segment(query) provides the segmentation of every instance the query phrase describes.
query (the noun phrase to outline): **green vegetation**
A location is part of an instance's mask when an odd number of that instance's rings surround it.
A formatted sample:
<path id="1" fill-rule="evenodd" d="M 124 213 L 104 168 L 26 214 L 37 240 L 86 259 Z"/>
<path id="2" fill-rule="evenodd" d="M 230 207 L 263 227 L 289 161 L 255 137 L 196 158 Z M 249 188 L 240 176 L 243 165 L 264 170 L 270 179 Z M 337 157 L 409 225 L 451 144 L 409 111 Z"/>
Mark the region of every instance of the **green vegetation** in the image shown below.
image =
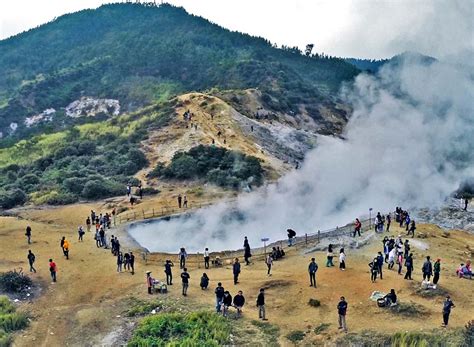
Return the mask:
<path id="1" fill-rule="evenodd" d="M 407 317 L 419 317 L 421 318 L 428 313 L 425 307 L 421 305 L 414 302 L 399 302 L 397 305 L 389 307 L 390 312 L 392 312 L 399 315 Z"/>
<path id="2" fill-rule="evenodd" d="M 14 136 L 21 138 L 33 133 L 62 129 L 74 124 L 91 120 L 68 118 L 62 108 L 83 95 L 101 98 L 111 98 L 119 100 L 123 110 L 130 111 L 155 102 L 167 100 L 178 93 L 196 90 L 201 91 L 216 87 L 220 89 L 241 89 L 258 87 L 264 94 L 264 101 L 268 107 L 287 112 L 299 112 L 299 104 L 323 105 L 327 108 L 335 109 L 335 103 L 329 93 L 337 90 L 343 81 L 349 81 L 360 71 L 343 60 L 322 55 L 305 56 L 293 48 L 278 49 L 267 40 L 224 29 L 202 18 L 190 15 L 184 9 L 165 4 L 159 7 L 120 3 L 105 5 L 95 10 L 85 10 L 59 17 L 54 21 L 0 42 L 0 130 L 6 135 L 10 122 L 17 122 L 19 127 Z M 53 123 L 28 128 L 22 123 L 25 117 L 37 114 L 51 107 L 57 110 Z M 12 141 L 6 138 L 4 145 Z M 311 113 L 316 118 L 320 115 Z"/>
<path id="3" fill-rule="evenodd" d="M 144 319 L 140 322 L 139 327 L 135 330 L 132 338 L 127 345 L 130 347 L 153 346 L 219 346 L 227 344 L 229 341 L 231 330 L 231 326 L 228 320 L 221 316 L 210 312 L 200 311 L 189 313 L 166 313 L 148 317 Z"/>
<path id="4" fill-rule="evenodd" d="M 28 325 L 28 319 L 26 315 L 22 313 L 17 313 L 15 308 L 8 298 L 4 296 L 0 296 L 0 347 L 7 347 L 11 345 L 12 341 L 11 333 L 20 330 L 24 328 Z"/>
<path id="5" fill-rule="evenodd" d="M 167 166 L 161 163 L 150 173 L 150 177 L 157 177 L 171 179 L 205 179 L 205 181 L 210 182 L 222 187 L 239 188 L 244 183 L 259 185 L 263 182 L 263 169 L 258 159 L 254 157 L 245 155 L 239 152 L 231 151 L 220 147 L 200 145 L 191 149 L 187 152 L 177 152 L 172 159 L 171 163 Z"/>
<path id="6" fill-rule="evenodd" d="M 151 301 L 145 301 L 137 299 L 133 297 L 130 300 L 130 309 L 127 310 L 126 315 L 129 317 L 143 316 L 149 314 L 153 310 L 159 311 L 165 308 L 165 303 L 161 300 L 156 299 Z"/>
<path id="7" fill-rule="evenodd" d="M 267 322 L 263 322 L 256 320 L 252 320 L 251 323 L 253 326 L 257 327 L 262 334 L 263 340 L 264 338 L 265 344 L 263 345 L 274 346 L 278 346 L 278 339 L 280 335 L 280 328 L 276 325 Z M 253 340 L 255 336 L 255 332 L 251 332 L 252 340 Z M 248 343 L 248 340 L 244 342 Z"/>
<path id="8" fill-rule="evenodd" d="M 23 140 L 11 147 L 0 149 L 0 207 L 7 209 L 24 203 L 28 200 L 36 204 L 48 204 L 55 205 L 72 203 L 80 199 L 99 199 L 123 194 L 126 184 L 134 181 L 133 175 L 148 164 L 144 153 L 139 150 L 139 142 L 147 136 L 147 131 L 161 127 L 167 123 L 174 111 L 173 105 L 168 101 L 146 109 L 139 112 L 125 115 L 103 122 L 74 126 L 67 131 L 34 137 L 28 140 Z"/>
<path id="9" fill-rule="evenodd" d="M 314 330 L 315 334 L 320 335 L 318 334 L 322 334 L 325 330 L 326 332 L 327 328 L 331 325 L 328 323 L 321 323 L 321 324 L 317 326 Z"/>
<path id="10" fill-rule="evenodd" d="M 313 307 L 319 307 L 321 306 L 321 302 L 320 301 L 316 299 L 310 298 L 308 304 Z"/>
<path id="11" fill-rule="evenodd" d="M 305 338 L 305 334 L 304 332 L 299 330 L 294 330 L 296 331 L 292 331 L 286 335 L 286 338 L 292 342 L 296 344 L 297 343 Z"/>
<path id="12" fill-rule="evenodd" d="M 0 290 L 4 292 L 11 293 L 17 293 L 21 292 L 32 285 L 32 281 L 29 276 L 23 274 L 23 273 L 15 271 L 7 271 L 9 272 L 0 273 Z"/>

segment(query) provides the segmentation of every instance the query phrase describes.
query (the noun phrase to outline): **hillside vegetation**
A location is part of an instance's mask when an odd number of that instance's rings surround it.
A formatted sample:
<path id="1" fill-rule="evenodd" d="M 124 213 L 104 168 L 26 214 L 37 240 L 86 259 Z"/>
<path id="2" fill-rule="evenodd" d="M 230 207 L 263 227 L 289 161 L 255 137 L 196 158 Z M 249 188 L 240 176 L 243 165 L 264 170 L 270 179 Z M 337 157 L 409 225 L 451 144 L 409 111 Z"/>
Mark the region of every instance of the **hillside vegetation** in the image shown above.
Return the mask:
<path id="1" fill-rule="evenodd" d="M 267 40 L 224 29 L 202 18 L 190 15 L 184 9 L 166 5 L 155 7 L 123 3 L 103 6 L 95 10 L 85 10 L 60 17 L 52 22 L 0 42 L 0 130 L 5 137 L 9 133 L 19 138 L 27 134 L 55 129 L 91 120 L 74 120 L 65 115 L 64 107 L 83 96 L 119 100 L 122 111 L 130 111 L 183 92 L 213 88 L 228 89 L 240 89 L 256 87 L 263 91 L 263 98 L 267 105 L 277 111 L 299 113 L 301 105 L 309 105 L 307 111 L 317 120 L 320 106 L 337 112 L 335 100 L 329 94 L 338 90 L 342 82 L 351 80 L 359 70 L 340 59 L 318 56 L 307 57 L 292 49 L 277 49 Z M 27 128 L 23 123 L 24 117 L 38 114 L 49 108 L 55 108 L 54 121 Z M 13 121 L 19 126 L 16 130 L 8 128 Z"/>

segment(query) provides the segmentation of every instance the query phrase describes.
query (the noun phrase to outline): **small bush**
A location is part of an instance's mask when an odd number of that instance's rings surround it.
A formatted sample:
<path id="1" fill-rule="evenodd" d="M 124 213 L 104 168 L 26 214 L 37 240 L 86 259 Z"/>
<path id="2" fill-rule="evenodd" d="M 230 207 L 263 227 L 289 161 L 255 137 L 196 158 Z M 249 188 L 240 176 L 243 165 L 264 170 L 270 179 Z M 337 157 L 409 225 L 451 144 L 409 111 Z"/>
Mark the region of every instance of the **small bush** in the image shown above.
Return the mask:
<path id="1" fill-rule="evenodd" d="M 27 196 L 25 192 L 20 189 L 16 188 L 8 191 L 0 191 L 0 207 L 4 208 L 5 209 L 9 209 L 19 205 L 23 205 L 27 200 Z"/>
<path id="2" fill-rule="evenodd" d="M 176 313 L 166 313 L 148 317 L 142 320 L 128 344 L 129 347 L 153 346 L 219 346 L 228 344 L 231 330 L 230 323 L 223 317 L 210 312 L 199 311 L 186 314 Z"/>
<path id="3" fill-rule="evenodd" d="M 286 338 L 291 341 L 291 342 L 296 343 L 303 340 L 305 336 L 305 334 L 304 332 L 299 330 L 295 330 L 286 335 Z"/>
<path id="4" fill-rule="evenodd" d="M 424 306 L 418 304 L 413 302 L 399 302 L 397 305 L 389 307 L 389 310 L 394 313 L 397 314 L 408 317 L 422 317 L 422 316 L 427 314 L 427 311 Z"/>
<path id="5" fill-rule="evenodd" d="M 159 310 L 163 309 L 164 305 L 162 301 L 158 300 L 148 301 L 144 301 L 136 299 L 132 299 L 130 305 L 131 303 L 131 307 L 126 313 L 127 317 L 143 316 L 149 314 L 153 310 L 158 308 Z"/>
<path id="6" fill-rule="evenodd" d="M 28 319 L 26 315 L 22 313 L 11 313 L 7 314 L 1 314 L 0 317 L 0 330 L 2 330 L 8 333 L 11 332 L 25 328 L 28 324 Z"/>
<path id="7" fill-rule="evenodd" d="M 328 323 L 322 323 L 314 329 L 315 334 L 319 335 L 320 334 L 326 330 L 327 330 L 327 328 L 331 325 Z"/>
<path id="8" fill-rule="evenodd" d="M 28 287 L 32 285 L 32 281 L 28 276 L 18 272 L 14 271 L 8 271 L 0 274 L 0 289 L 6 292 L 11 293 L 16 293 L 20 292 L 24 290 Z"/>
<path id="9" fill-rule="evenodd" d="M 316 299 L 310 298 L 308 304 L 313 307 L 320 307 L 321 305 L 320 301 Z"/>

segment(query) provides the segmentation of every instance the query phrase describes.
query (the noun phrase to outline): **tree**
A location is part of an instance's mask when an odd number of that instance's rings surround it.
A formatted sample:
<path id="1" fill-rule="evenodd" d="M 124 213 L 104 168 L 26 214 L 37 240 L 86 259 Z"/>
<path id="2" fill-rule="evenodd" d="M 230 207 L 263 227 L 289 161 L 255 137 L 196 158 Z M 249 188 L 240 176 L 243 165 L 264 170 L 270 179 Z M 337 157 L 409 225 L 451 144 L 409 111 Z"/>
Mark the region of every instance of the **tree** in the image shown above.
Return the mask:
<path id="1" fill-rule="evenodd" d="M 314 47 L 314 44 L 308 44 L 306 45 L 305 54 L 306 56 L 310 56 L 312 51 Z"/>

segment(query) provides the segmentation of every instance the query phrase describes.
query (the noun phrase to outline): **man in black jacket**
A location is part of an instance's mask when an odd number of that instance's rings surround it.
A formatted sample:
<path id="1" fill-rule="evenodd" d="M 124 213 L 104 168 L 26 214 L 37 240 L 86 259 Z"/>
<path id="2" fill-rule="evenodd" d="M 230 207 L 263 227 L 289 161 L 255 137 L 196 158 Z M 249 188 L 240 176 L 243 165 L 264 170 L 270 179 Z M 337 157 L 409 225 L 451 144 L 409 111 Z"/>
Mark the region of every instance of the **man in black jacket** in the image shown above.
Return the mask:
<path id="1" fill-rule="evenodd" d="M 425 261 L 422 267 L 423 279 L 424 281 L 425 279 L 429 282 L 433 272 L 432 268 L 432 264 L 430 261 L 430 256 L 427 256 Z"/>
<path id="2" fill-rule="evenodd" d="M 345 302 L 345 297 L 341 296 L 340 301 L 337 306 L 339 319 L 339 329 L 343 329 L 345 333 L 346 331 L 347 333 L 346 318 L 345 320 L 348 305 L 346 301 Z"/>
<path id="3" fill-rule="evenodd" d="M 404 278 L 407 279 L 412 280 L 411 273 L 412 275 L 413 265 L 413 255 L 411 252 L 407 258 L 406 258 L 405 262 L 405 266 L 407 269 L 407 271 Z"/>
<path id="4" fill-rule="evenodd" d="M 224 295 L 224 291 L 225 292 L 221 282 L 219 282 L 218 285 L 215 290 L 216 300 L 216 312 L 221 312 L 221 308 Z"/>
<path id="5" fill-rule="evenodd" d="M 380 275 L 380 279 L 384 279 L 383 278 L 382 270 L 384 262 L 384 258 L 381 252 L 378 252 L 377 259 L 377 263 L 378 271 Z"/>
<path id="6" fill-rule="evenodd" d="M 235 261 L 233 265 L 233 270 L 234 284 L 235 286 L 238 282 L 238 278 L 241 271 L 240 263 L 239 262 L 238 258 L 235 258 Z"/>
<path id="7" fill-rule="evenodd" d="M 29 262 L 30 268 L 30 272 L 32 272 L 36 273 L 36 269 L 34 268 L 35 256 L 32 252 L 33 251 L 29 250 L 28 253 L 27 257 Z"/>
<path id="8" fill-rule="evenodd" d="M 265 289 L 261 288 L 259 294 L 257 298 L 256 304 L 259 310 L 259 318 L 265 321 L 267 320 L 265 317 L 265 301 L 264 290 Z"/>
<path id="9" fill-rule="evenodd" d="M 234 307 L 237 309 L 237 316 L 241 317 L 240 316 L 242 312 L 242 309 L 245 303 L 245 299 L 242 291 L 238 291 L 238 294 L 234 296 L 233 303 Z"/>

